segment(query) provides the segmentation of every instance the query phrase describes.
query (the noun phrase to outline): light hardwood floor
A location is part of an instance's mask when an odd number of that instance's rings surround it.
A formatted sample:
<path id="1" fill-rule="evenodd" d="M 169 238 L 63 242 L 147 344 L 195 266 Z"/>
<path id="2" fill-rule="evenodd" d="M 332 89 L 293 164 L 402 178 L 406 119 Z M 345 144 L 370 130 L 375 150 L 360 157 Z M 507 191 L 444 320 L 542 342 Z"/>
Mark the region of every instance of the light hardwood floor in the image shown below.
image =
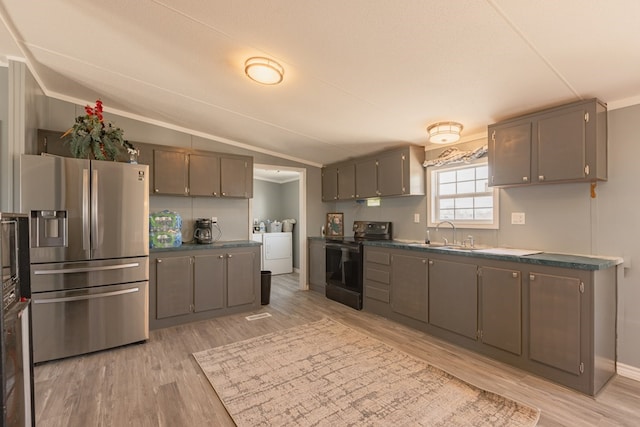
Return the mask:
<path id="1" fill-rule="evenodd" d="M 504 364 L 491 360 L 375 315 L 357 311 L 327 299 L 318 292 L 297 290 L 298 281 L 295 275 L 273 276 L 270 304 L 255 312 L 229 316 L 151 332 L 149 342 L 43 364 L 35 367 L 36 418 L 38 427 L 53 426 L 229 426 L 234 425 L 215 393 L 191 355 L 195 352 L 321 319 L 327 316 L 397 347 L 475 385 L 540 408 L 542 412 L 539 426 L 640 426 L 640 382 L 616 376 L 596 398 L 589 397 Z M 271 317 L 253 321 L 245 320 L 246 315 L 268 311 Z"/>

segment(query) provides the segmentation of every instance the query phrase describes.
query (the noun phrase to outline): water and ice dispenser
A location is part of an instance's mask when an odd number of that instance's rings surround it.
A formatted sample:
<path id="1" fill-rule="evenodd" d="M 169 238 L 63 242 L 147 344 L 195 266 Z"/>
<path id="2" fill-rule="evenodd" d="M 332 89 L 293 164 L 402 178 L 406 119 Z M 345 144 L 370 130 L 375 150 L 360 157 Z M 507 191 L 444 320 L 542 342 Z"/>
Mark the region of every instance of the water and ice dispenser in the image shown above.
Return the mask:
<path id="1" fill-rule="evenodd" d="M 31 247 L 67 247 L 67 242 L 68 231 L 67 224 L 67 211 L 53 210 L 35 210 L 31 212 L 31 234 L 32 238 Z"/>

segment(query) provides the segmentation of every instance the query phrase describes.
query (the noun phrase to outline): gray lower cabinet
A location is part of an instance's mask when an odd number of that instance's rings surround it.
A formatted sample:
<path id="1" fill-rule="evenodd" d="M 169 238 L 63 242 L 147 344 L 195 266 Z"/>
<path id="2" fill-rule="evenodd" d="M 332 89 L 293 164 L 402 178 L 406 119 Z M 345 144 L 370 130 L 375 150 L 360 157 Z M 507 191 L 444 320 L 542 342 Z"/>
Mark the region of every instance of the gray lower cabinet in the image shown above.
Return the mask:
<path id="1" fill-rule="evenodd" d="M 489 267 L 480 267 L 479 292 L 480 326 L 480 340 L 484 344 L 519 355 L 522 353 L 522 272 L 517 270 Z"/>
<path id="2" fill-rule="evenodd" d="M 371 309 L 379 314 L 385 314 L 389 311 L 391 274 L 391 252 L 383 249 L 381 250 L 369 248 L 365 248 L 364 256 L 363 279 L 363 295 L 364 307 L 368 305 Z"/>
<path id="3" fill-rule="evenodd" d="M 581 289 L 584 285 L 579 278 L 531 272 L 529 276 L 529 357 L 533 360 L 576 375 L 580 374 L 582 369 L 581 342 L 582 321 L 581 316 L 582 296 Z"/>
<path id="4" fill-rule="evenodd" d="M 175 257 L 169 257 L 157 258 L 155 263 L 156 275 L 156 284 L 158 295 L 157 302 L 156 317 L 160 319 L 190 313 L 193 307 L 192 257 L 186 256 L 179 256 Z"/>
<path id="5" fill-rule="evenodd" d="M 194 295 L 194 312 L 220 309 L 225 306 L 225 289 L 224 284 L 225 258 L 225 254 L 215 254 L 211 255 L 197 255 L 193 257 L 193 273 L 194 277 L 193 281 Z"/>
<path id="6" fill-rule="evenodd" d="M 477 265 L 457 262 L 429 259 L 429 320 L 430 324 L 474 340 L 476 339 L 478 329 L 477 322 L 478 305 L 477 292 Z"/>
<path id="7" fill-rule="evenodd" d="M 254 252 L 236 252 L 223 254 L 226 258 L 226 278 L 227 300 L 227 307 L 233 307 L 250 304 L 259 299 L 257 295 L 254 276 L 255 266 L 259 267 L 259 259 Z"/>
<path id="8" fill-rule="evenodd" d="M 244 311 L 253 310 L 260 307 L 260 257 L 259 246 L 222 249 L 209 249 L 150 253 L 150 299 L 149 306 L 150 328 L 154 329 Z"/>
<path id="9" fill-rule="evenodd" d="M 308 239 L 309 257 L 308 256 L 309 275 L 308 282 L 309 280 L 310 289 L 324 293 L 326 285 L 326 251 L 324 239 L 320 240 L 310 238 L 312 239 Z"/>
<path id="10" fill-rule="evenodd" d="M 616 374 L 616 267 L 596 271 L 496 260 L 470 256 L 461 256 L 364 245 L 364 310 L 383 316 L 431 334 L 448 341 L 544 377 L 587 394 L 594 395 Z"/>
<path id="11" fill-rule="evenodd" d="M 390 303 L 393 311 L 402 315 L 415 319 L 423 321 L 428 321 L 428 259 L 424 256 L 415 256 L 396 253 L 392 255 L 391 264 L 392 264 L 391 275 Z"/>

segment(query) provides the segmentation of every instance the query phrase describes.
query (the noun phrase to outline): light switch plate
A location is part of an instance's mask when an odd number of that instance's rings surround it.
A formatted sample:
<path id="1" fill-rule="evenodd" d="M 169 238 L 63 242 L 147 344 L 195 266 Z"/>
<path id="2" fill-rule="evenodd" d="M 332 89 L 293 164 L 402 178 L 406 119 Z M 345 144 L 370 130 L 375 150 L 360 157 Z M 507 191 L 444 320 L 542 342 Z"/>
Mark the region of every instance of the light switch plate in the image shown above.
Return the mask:
<path id="1" fill-rule="evenodd" d="M 524 225 L 525 223 L 525 213 L 523 212 L 512 212 L 511 217 L 511 224 L 518 225 Z"/>
<path id="2" fill-rule="evenodd" d="M 419 223 L 420 221 L 420 214 L 418 213 L 414 213 L 414 223 Z"/>

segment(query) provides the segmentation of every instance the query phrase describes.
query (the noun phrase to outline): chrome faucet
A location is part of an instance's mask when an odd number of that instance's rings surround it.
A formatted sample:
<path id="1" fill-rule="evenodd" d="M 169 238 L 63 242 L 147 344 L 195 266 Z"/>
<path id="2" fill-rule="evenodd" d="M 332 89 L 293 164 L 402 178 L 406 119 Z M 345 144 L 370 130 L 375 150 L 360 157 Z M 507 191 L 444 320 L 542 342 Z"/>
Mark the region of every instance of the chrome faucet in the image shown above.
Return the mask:
<path id="1" fill-rule="evenodd" d="M 455 239 L 456 229 L 454 224 L 450 221 L 440 221 L 436 226 L 436 230 L 437 232 L 441 224 L 449 224 L 452 228 L 452 244 L 455 244 Z M 448 240 L 444 237 L 443 236 L 444 244 L 447 245 L 449 244 Z"/>

